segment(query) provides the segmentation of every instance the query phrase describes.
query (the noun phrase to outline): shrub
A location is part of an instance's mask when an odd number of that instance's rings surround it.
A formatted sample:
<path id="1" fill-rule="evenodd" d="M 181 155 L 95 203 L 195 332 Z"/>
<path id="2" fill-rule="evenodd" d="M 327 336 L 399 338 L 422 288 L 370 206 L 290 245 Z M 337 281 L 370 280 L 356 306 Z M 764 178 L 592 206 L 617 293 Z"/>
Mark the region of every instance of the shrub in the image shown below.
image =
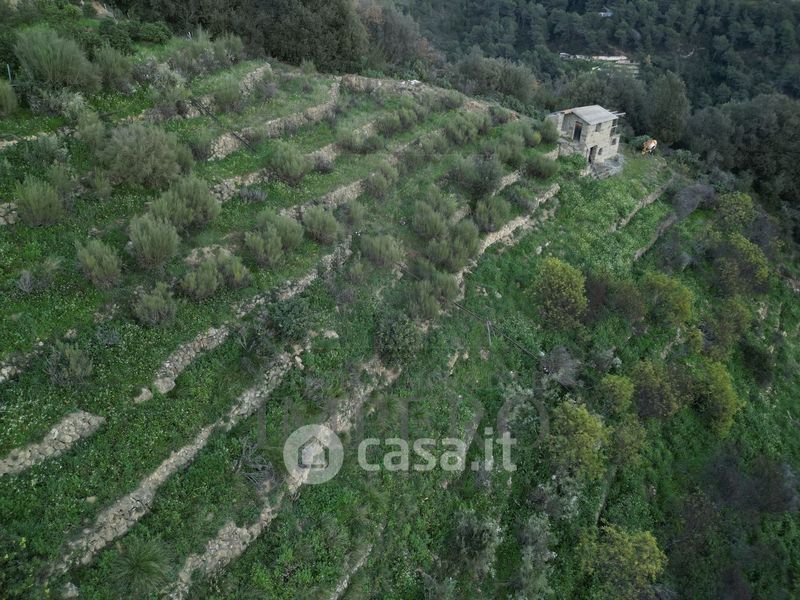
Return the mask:
<path id="1" fill-rule="evenodd" d="M 363 204 L 353 201 L 345 208 L 345 218 L 347 223 L 351 228 L 356 229 L 362 227 L 366 219 L 367 211 Z"/>
<path id="2" fill-rule="evenodd" d="M 525 166 L 525 172 L 530 177 L 536 177 L 540 179 L 548 179 L 553 176 L 558 172 L 559 166 L 557 162 L 538 153 L 526 161 Z"/>
<path id="3" fill-rule="evenodd" d="M 219 214 L 221 209 L 220 204 L 213 196 L 209 190 L 207 184 L 196 176 L 191 175 L 177 181 L 155 201 L 151 204 L 150 211 L 156 219 L 168 221 L 174 225 L 179 231 L 204 225 L 215 219 Z"/>
<path id="4" fill-rule="evenodd" d="M 17 97 L 11 84 L 7 80 L 0 79 L 0 117 L 8 117 L 16 111 L 18 107 Z"/>
<path id="5" fill-rule="evenodd" d="M 166 221 L 156 219 L 151 214 L 135 217 L 130 221 L 129 234 L 132 244 L 133 252 L 141 266 L 147 268 L 154 268 L 159 267 L 176 253 L 178 245 L 180 239 L 174 225 Z"/>
<path id="6" fill-rule="evenodd" d="M 277 141 L 267 159 L 266 163 L 266 167 L 274 176 L 291 185 L 297 185 L 310 172 L 313 167 L 312 159 L 304 155 L 289 143 L 281 141 Z"/>
<path id="7" fill-rule="evenodd" d="M 162 282 L 158 282 L 152 291 L 137 295 L 133 305 L 133 311 L 134 315 L 139 322 L 152 327 L 169 323 L 174 319 L 177 309 L 177 305 L 167 285 Z"/>
<path id="8" fill-rule="evenodd" d="M 365 186 L 366 192 L 377 199 L 385 199 L 388 195 L 393 185 L 397 182 L 398 176 L 398 172 L 393 166 L 384 161 L 375 173 L 370 174 L 366 181 Z"/>
<path id="9" fill-rule="evenodd" d="M 118 50 L 108 45 L 104 45 L 95 52 L 94 57 L 94 61 L 97 66 L 102 85 L 104 89 L 109 91 L 126 92 L 130 90 L 130 85 L 132 74 L 132 65 L 130 59 L 123 54 Z"/>
<path id="10" fill-rule="evenodd" d="M 77 187 L 77 183 L 69 169 L 62 164 L 57 163 L 50 166 L 47 170 L 47 180 L 52 185 L 62 202 L 67 208 L 71 208 L 72 200 L 72 196 Z"/>
<path id="11" fill-rule="evenodd" d="M 420 189 L 420 199 L 430 206 L 434 210 L 447 219 L 453 216 L 457 209 L 457 202 L 454 196 L 450 195 L 446 195 L 440 191 L 440 189 L 432 185 L 428 185 Z"/>
<path id="12" fill-rule="evenodd" d="M 156 87 L 152 88 L 153 104 L 153 110 L 162 120 L 170 119 L 178 115 L 184 115 L 188 113 L 188 103 L 190 95 L 187 89 L 179 85 L 170 85 L 162 87 Z"/>
<path id="13" fill-rule="evenodd" d="M 262 266 L 273 266 L 280 263 L 284 256 L 281 238 L 277 230 L 274 226 L 270 225 L 264 229 L 256 233 L 248 232 L 245 234 L 244 243 L 245 249 L 255 262 Z"/>
<path id="14" fill-rule="evenodd" d="M 283 215 L 277 215 L 269 209 L 266 209 L 257 216 L 257 228 L 262 231 L 270 226 L 275 228 L 280 239 L 283 249 L 289 251 L 294 249 L 299 246 L 303 238 L 303 227 L 293 218 Z"/>
<path id="15" fill-rule="evenodd" d="M 136 184 L 157 189 L 164 188 L 183 172 L 188 172 L 192 165 L 191 153 L 180 145 L 176 136 L 161 129 L 137 123 L 133 123 L 114 129 L 108 141 L 98 152 L 99 158 L 106 167 L 111 178 L 120 183 Z"/>
<path id="16" fill-rule="evenodd" d="M 104 140 L 106 135 L 106 128 L 95 111 L 85 111 L 79 115 L 76 130 L 77 138 L 92 148 L 96 148 L 100 146 Z"/>
<path id="17" fill-rule="evenodd" d="M 385 142 L 383 138 L 376 134 L 365 135 L 351 130 L 342 131 L 338 136 L 338 145 L 348 152 L 359 154 L 368 154 L 373 153 L 385 147 Z"/>
<path id="18" fill-rule="evenodd" d="M 643 417 L 650 417 L 665 418 L 674 414 L 679 409 L 679 401 L 669 376 L 665 368 L 650 361 L 641 361 L 634 368 L 631 376 L 635 386 L 635 393 L 634 397 L 639 415 Z"/>
<path id="19" fill-rule="evenodd" d="M 321 207 L 312 207 L 303 213 L 303 221 L 307 233 L 312 239 L 325 244 L 333 242 L 338 236 L 340 228 L 338 223 L 332 214 Z"/>
<path id="20" fill-rule="evenodd" d="M 520 167 L 524 159 L 523 151 L 524 147 L 524 142 L 522 137 L 511 133 L 505 133 L 500 140 L 485 144 L 483 151 L 485 155 L 495 155 L 503 163 L 515 169 Z"/>
<path id="21" fill-rule="evenodd" d="M 546 144 L 549 144 L 557 142 L 559 138 L 559 133 L 555 124 L 550 120 L 546 120 L 538 124 L 537 128 L 541 136 L 541 141 Z"/>
<path id="22" fill-rule="evenodd" d="M 652 271 L 645 274 L 642 283 L 648 302 L 653 322 L 660 325 L 664 324 L 679 327 L 691 319 L 693 314 L 693 293 L 678 280 L 660 272 Z"/>
<path id="23" fill-rule="evenodd" d="M 542 135 L 540 132 L 535 126 L 533 122 L 527 119 L 523 119 L 514 124 L 512 131 L 521 136 L 522 136 L 525 146 L 530 148 L 538 146 L 542 140 Z"/>
<path id="24" fill-rule="evenodd" d="M 99 85 L 99 78 L 96 71 L 78 46 L 73 40 L 60 37 L 55 31 L 41 27 L 35 27 L 19 32 L 14 50 L 25 78 L 38 88 L 50 91 L 55 91 L 64 88 L 89 92 L 95 92 Z"/>
<path id="25" fill-rule="evenodd" d="M 731 377 L 724 365 L 718 362 L 708 362 L 703 365 L 696 382 L 696 401 L 700 412 L 716 435 L 723 438 L 728 434 L 733 424 L 735 416 L 741 409 L 744 404 L 735 391 Z"/>
<path id="26" fill-rule="evenodd" d="M 452 111 L 460 107 L 464 104 L 464 96 L 454 91 L 444 91 L 435 98 L 434 102 L 435 110 L 440 111 Z"/>
<path id="27" fill-rule="evenodd" d="M 418 145 L 425 159 L 430 160 L 437 160 L 441 155 L 447 151 L 448 147 L 448 137 L 439 133 L 426 136 L 418 141 Z"/>
<path id="28" fill-rule="evenodd" d="M 634 384 L 628 377 L 613 375 L 605 375 L 598 384 L 597 389 L 598 400 L 601 406 L 611 413 L 617 416 L 621 416 L 628 412 L 632 406 L 634 390 Z"/>
<path id="29" fill-rule="evenodd" d="M 315 155 L 314 164 L 314 171 L 323 174 L 328 174 L 334 171 L 334 161 L 330 158 L 322 154 Z"/>
<path id="30" fill-rule="evenodd" d="M 569 328 L 577 326 L 587 307 L 587 301 L 584 289 L 584 277 L 578 269 L 556 258 L 550 257 L 543 260 L 539 268 L 538 273 L 534 286 L 534 299 L 546 325 L 559 329 Z"/>
<path id="31" fill-rule="evenodd" d="M 132 537 L 116 555 L 111 565 L 111 583 L 119 595 L 143 598 L 154 594 L 164 587 L 168 579 L 170 564 L 169 556 L 163 545 L 157 540 L 144 540 Z"/>
<path id="32" fill-rule="evenodd" d="M 286 301 L 273 303 L 268 307 L 266 318 L 269 328 L 280 338 L 288 342 L 296 341 L 302 339 L 310 328 L 312 319 L 312 313 L 307 300 L 302 297 L 295 297 Z"/>
<path id="33" fill-rule="evenodd" d="M 409 310 L 416 317 L 423 319 L 434 319 L 439 313 L 440 306 L 433 283 L 427 280 L 422 280 L 413 282 L 410 287 L 408 294 Z"/>
<path id="34" fill-rule="evenodd" d="M 215 293 L 222 283 L 222 277 L 220 273 L 217 261 L 215 257 L 208 257 L 199 265 L 184 275 L 181 281 L 181 288 L 184 293 L 197 300 L 201 300 L 209 297 Z"/>
<path id="35" fill-rule="evenodd" d="M 478 134 L 478 129 L 474 122 L 462 115 L 457 115 L 457 117 L 446 124 L 444 130 L 444 135 L 450 143 L 456 146 L 462 146 L 470 142 L 476 138 Z"/>
<path id="36" fill-rule="evenodd" d="M 376 124 L 376 128 L 379 133 L 385 136 L 391 136 L 401 131 L 402 127 L 400 116 L 397 112 L 392 112 L 380 118 Z"/>
<path id="37" fill-rule="evenodd" d="M 23 184 L 18 184 L 16 189 L 17 209 L 19 216 L 26 225 L 34 227 L 54 224 L 63 216 L 65 207 L 55 188 L 49 183 L 27 176 Z"/>
<path id="38" fill-rule="evenodd" d="M 189 78 L 193 78 L 235 63 L 242 59 L 244 55 L 244 48 L 242 40 L 238 36 L 227 34 L 221 36 L 212 42 L 208 34 L 201 30 L 197 30 L 190 40 L 183 40 L 167 59 L 170 66 Z"/>
<path id="39" fill-rule="evenodd" d="M 99 240 L 91 240 L 86 246 L 78 245 L 77 252 L 78 261 L 85 276 L 98 288 L 110 288 L 117 284 L 120 278 L 120 259 L 114 250 Z"/>
<path id="40" fill-rule="evenodd" d="M 507 123 L 512 119 L 513 115 L 512 111 L 504 108 L 497 105 L 491 105 L 489 109 L 490 119 L 491 117 L 493 125 L 501 125 Z"/>
<path id="41" fill-rule="evenodd" d="M 66 162 L 68 159 L 68 151 L 57 135 L 45 135 L 25 145 L 23 154 L 26 161 L 39 168 L 44 169 L 57 162 Z"/>
<path id="42" fill-rule="evenodd" d="M 376 349 L 383 360 L 390 364 L 396 364 L 411 358 L 420 350 L 422 343 L 422 336 L 415 326 L 404 314 L 394 313 L 385 316 L 378 321 L 375 333 L 375 341 Z"/>
<path id="43" fill-rule="evenodd" d="M 589 412 L 585 406 L 579 405 L 569 399 L 563 401 L 554 411 L 549 441 L 550 445 L 550 454 L 554 462 L 554 466 L 563 473 L 570 474 L 589 480 L 598 480 L 605 472 L 605 458 L 604 451 L 609 441 L 609 431 L 604 425 L 600 417 Z"/>
<path id="44" fill-rule="evenodd" d="M 476 205 L 473 217 L 476 223 L 483 232 L 497 231 L 509 218 L 511 208 L 508 202 L 500 198 L 490 198 L 490 199 L 479 201 Z"/>
<path id="45" fill-rule="evenodd" d="M 361 239 L 361 249 L 365 257 L 377 266 L 382 267 L 390 266 L 399 261 L 403 255 L 403 250 L 400 244 L 391 235 L 380 235 L 376 236 L 366 236 Z"/>
<path id="46" fill-rule="evenodd" d="M 93 370 L 92 360 L 86 352 L 75 345 L 56 342 L 46 359 L 45 370 L 54 384 L 61 386 L 66 386 L 84 383 L 91 375 Z"/>
<path id="47" fill-rule="evenodd" d="M 447 232 L 447 221 L 429 205 L 427 203 L 419 201 L 415 203 L 411 224 L 412 229 L 424 240 L 429 240 L 441 237 Z"/>
<path id="48" fill-rule="evenodd" d="M 426 255 L 432 262 L 449 271 L 454 272 L 464 267 L 469 259 L 477 253 L 480 243 L 478 229 L 471 220 L 465 219 L 456 224 L 452 229 L 448 237 L 431 241 L 426 248 Z"/>
<path id="49" fill-rule="evenodd" d="M 714 269 L 713 274 L 714 278 L 713 283 L 722 293 L 730 295 L 760 293 L 766 291 L 768 285 L 769 269 L 767 260 L 763 252 L 758 246 L 747 239 L 739 232 L 728 234 L 712 248 Z"/>
<path id="50" fill-rule="evenodd" d="M 202 128 L 192 134 L 187 142 L 191 153 L 194 159 L 198 161 L 202 161 L 206 160 L 211 156 L 214 142 L 216 137 L 210 128 Z"/>
<path id="51" fill-rule="evenodd" d="M 475 156 L 471 158 L 462 158 L 450 172 L 449 177 L 452 182 L 462 188 L 467 195 L 474 201 L 492 193 L 496 188 L 503 174 L 503 169 L 497 157 Z"/>
<path id="52" fill-rule="evenodd" d="M 239 112 L 243 109 L 242 95 L 239 82 L 234 76 L 227 76 L 220 81 L 214 90 L 213 95 L 215 105 L 218 111 L 225 112 Z"/>
<path id="53" fill-rule="evenodd" d="M 236 289 L 242 288 L 249 283 L 251 275 L 249 269 L 244 265 L 239 257 L 227 251 L 222 251 L 217 254 L 217 265 L 226 285 L 231 288 Z"/>

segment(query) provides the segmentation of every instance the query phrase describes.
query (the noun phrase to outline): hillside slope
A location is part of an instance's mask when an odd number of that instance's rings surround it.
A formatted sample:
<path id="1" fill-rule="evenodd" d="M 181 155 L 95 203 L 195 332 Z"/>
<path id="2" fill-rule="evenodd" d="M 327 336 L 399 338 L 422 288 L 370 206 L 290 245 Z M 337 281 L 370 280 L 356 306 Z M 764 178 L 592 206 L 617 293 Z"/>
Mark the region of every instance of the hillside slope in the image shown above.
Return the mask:
<path id="1" fill-rule="evenodd" d="M 794 475 L 800 451 L 794 434 L 798 309 L 791 273 L 768 268 L 764 255 L 774 243 L 748 198 L 695 185 L 686 170 L 663 159 L 627 152 L 623 173 L 601 181 L 589 177 L 581 159 L 558 157 L 554 133 L 546 125 L 478 99 L 413 81 L 326 75 L 264 59 L 247 60 L 234 38 L 138 43 L 121 85 L 70 93 L 55 114 L 40 115 L 47 81 L 34 76 L 16 89 L 23 105 L 2 121 L 0 260 L 4 301 L 0 353 L 0 587 L 5 597 L 74 596 L 90 598 L 508 597 L 621 598 L 665 589 L 710 599 L 731 578 L 760 596 L 796 589 L 791 567 L 800 560 Z M 465 465 L 482 460 L 485 439 L 507 430 L 516 438 L 513 473 L 499 468 L 366 471 L 359 466 L 356 449 L 364 438 L 459 438 L 466 444 Z M 345 465 L 331 482 L 314 486 L 287 473 L 281 450 L 288 435 L 303 424 L 326 423 L 344 441 Z M 725 512 L 729 519 L 691 524 L 698 510 Z M 767 559 L 745 562 L 755 550 Z"/>

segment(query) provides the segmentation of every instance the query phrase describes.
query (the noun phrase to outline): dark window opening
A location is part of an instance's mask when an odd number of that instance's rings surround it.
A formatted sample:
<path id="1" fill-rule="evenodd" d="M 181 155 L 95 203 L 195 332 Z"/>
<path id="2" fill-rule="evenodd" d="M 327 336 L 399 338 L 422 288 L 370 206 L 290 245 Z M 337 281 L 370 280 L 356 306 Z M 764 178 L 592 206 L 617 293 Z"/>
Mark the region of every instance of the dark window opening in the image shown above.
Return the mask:
<path id="1" fill-rule="evenodd" d="M 573 139 L 575 141 L 580 141 L 582 133 L 582 125 L 580 122 L 576 122 L 574 130 Z"/>

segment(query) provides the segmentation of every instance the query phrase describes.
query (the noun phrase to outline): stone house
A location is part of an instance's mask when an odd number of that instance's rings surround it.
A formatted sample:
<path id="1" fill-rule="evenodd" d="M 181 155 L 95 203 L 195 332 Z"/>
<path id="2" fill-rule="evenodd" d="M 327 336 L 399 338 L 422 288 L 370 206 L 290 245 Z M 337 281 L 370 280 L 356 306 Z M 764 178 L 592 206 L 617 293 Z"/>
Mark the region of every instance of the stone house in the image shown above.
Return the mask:
<path id="1" fill-rule="evenodd" d="M 625 114 L 612 112 L 598 105 L 592 105 L 563 110 L 551 114 L 546 118 L 555 124 L 561 136 L 559 144 L 561 155 L 579 154 L 585 157 L 590 164 L 599 165 L 617 156 L 619 148 L 618 120 Z"/>

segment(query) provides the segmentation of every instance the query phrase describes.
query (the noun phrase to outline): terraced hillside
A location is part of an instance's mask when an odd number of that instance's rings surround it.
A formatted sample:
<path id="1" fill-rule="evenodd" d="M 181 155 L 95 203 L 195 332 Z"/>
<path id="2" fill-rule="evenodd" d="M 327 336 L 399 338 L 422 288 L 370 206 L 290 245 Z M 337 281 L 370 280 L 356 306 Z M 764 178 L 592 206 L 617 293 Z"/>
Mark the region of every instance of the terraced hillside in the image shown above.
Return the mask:
<path id="1" fill-rule="evenodd" d="M 601 565 L 587 566 L 586 549 L 622 530 L 653 563 L 645 575 L 622 573 L 627 586 L 682 581 L 662 557 L 678 526 L 677 490 L 691 487 L 691 457 L 711 454 L 719 422 L 737 437 L 750 426 L 786 428 L 782 415 L 797 413 L 787 402 L 798 375 L 770 384 L 772 411 L 765 416 L 753 401 L 705 408 L 703 392 L 647 414 L 643 363 L 656 370 L 689 363 L 701 383 L 708 369 L 699 332 L 717 314 L 705 264 L 664 276 L 663 256 L 676 239 L 697 240 L 719 220 L 710 204 L 679 204 L 691 183 L 688 173 L 662 159 L 628 154 L 624 172 L 601 182 L 589 177 L 582 161 L 558 157 L 553 132 L 541 122 L 489 103 L 415 81 L 321 74 L 268 60 L 243 60 L 235 52 L 203 71 L 181 70 L 180 53 L 202 52 L 203 39 L 141 46 L 133 57 L 140 75 L 133 89 L 88 95 L 74 115 L 44 118 L 22 110 L 2 123 L 0 262 L 4 274 L 0 396 L 0 587 L 6 597 L 281 598 L 541 597 L 547 587 L 566 599 L 607 585 Z M 482 455 L 485 428 L 510 429 L 517 439 L 514 473 L 498 469 L 418 472 L 363 471 L 356 460 L 357 443 L 364 438 L 460 438 L 468 442 L 467 464 Z M 281 452 L 287 434 L 303 424 L 327 424 L 345 443 L 345 466 L 329 484 L 311 485 L 287 475 Z M 797 302 L 778 276 L 764 274 L 765 297 L 751 335 L 798 331 Z M 719 331 L 710 354 L 740 398 L 761 395 L 759 384 L 733 342 L 721 349 Z M 552 270 L 580 281 L 577 300 L 566 295 Z M 798 358 L 792 345 L 781 351 L 773 370 Z M 651 488 L 670 468 L 669 487 Z M 578 532 L 589 524 L 596 537 Z"/>

